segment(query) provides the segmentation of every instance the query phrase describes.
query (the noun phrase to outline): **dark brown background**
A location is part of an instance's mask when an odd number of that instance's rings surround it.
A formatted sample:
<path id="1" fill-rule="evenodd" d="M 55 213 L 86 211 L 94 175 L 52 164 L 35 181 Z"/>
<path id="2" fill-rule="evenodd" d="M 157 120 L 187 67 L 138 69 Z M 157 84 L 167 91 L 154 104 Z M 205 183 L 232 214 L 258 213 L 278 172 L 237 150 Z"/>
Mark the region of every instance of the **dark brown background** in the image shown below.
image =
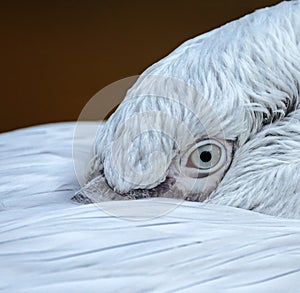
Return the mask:
<path id="1" fill-rule="evenodd" d="M 1 52 L 1 76 L 0 93 L 1 97 L 0 120 L 0 131 L 5 131 L 21 127 L 48 122 L 76 120 L 83 106 L 97 91 L 110 83 L 125 77 L 141 73 L 144 69 L 167 54 L 185 40 L 219 26 L 229 21 L 240 17 L 258 8 L 278 3 L 276 0 L 196 0 L 180 0 L 166 1 L 162 0 L 138 1 L 54 1 L 12 1 L 1 1 L 0 14 Z M 103 107 L 99 112 L 112 108 L 114 103 L 108 98 L 103 98 Z"/>

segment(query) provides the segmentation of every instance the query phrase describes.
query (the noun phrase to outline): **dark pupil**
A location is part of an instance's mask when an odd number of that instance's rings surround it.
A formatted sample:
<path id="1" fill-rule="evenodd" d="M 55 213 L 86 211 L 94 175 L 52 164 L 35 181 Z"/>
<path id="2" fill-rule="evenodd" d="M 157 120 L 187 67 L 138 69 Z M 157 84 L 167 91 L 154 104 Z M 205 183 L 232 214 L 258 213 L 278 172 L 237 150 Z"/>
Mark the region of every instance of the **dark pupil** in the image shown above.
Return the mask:
<path id="1" fill-rule="evenodd" d="M 212 157 L 211 153 L 208 151 L 204 151 L 200 154 L 200 158 L 204 163 L 205 161 L 205 163 L 210 161 Z"/>

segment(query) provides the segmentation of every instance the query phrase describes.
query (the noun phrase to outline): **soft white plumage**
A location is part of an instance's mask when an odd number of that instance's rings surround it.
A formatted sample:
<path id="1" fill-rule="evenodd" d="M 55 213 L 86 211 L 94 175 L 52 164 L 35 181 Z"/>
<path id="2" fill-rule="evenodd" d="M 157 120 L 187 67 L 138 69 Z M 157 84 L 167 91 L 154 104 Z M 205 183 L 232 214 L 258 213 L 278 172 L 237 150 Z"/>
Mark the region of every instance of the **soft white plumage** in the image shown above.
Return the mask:
<path id="1" fill-rule="evenodd" d="M 97 204 L 82 205 L 70 200 L 80 187 L 77 179 L 89 154 L 91 135 L 98 123 L 74 123 L 39 126 L 0 135 L 0 291 L 11 292 L 146 292 L 298 292 L 300 287 L 300 220 L 285 219 L 257 213 L 246 209 L 288 217 L 299 217 L 298 186 L 299 172 L 298 168 L 300 117 L 298 108 L 299 88 L 298 64 L 299 34 L 296 18 L 299 8 L 298 2 L 292 1 L 262 11 L 188 42 L 148 70 L 163 76 L 159 83 L 157 79 L 142 79 L 130 92 L 116 114 L 106 124 L 101 124 L 87 183 L 81 191 L 94 200 L 102 200 L 161 195 L 163 188 L 168 188 L 167 195 L 182 198 L 184 189 L 205 189 L 211 194 L 206 203 L 190 202 L 175 199 L 153 198 L 129 201 L 108 201 Z M 184 184 L 194 171 L 181 166 L 189 154 L 194 137 L 199 131 L 223 144 L 227 159 L 234 149 L 234 155 L 230 167 L 225 164 L 210 179 Z M 157 189 L 148 187 L 166 179 L 165 171 L 143 179 L 148 156 L 153 150 L 160 151 L 152 159 L 152 169 L 168 168 L 168 182 Z M 240 33 L 245 37 L 243 45 L 252 49 L 257 48 L 270 52 L 254 62 L 254 51 L 241 56 L 243 42 L 238 41 Z M 193 79 L 187 73 L 196 68 L 197 47 L 206 58 L 197 59 L 205 69 L 199 72 L 200 79 Z M 231 39 L 242 64 L 250 64 L 247 73 L 243 71 L 230 51 L 225 50 Z M 133 167 L 128 176 L 117 159 L 117 174 L 112 164 L 117 157 L 121 163 L 128 159 Z M 131 99 L 129 95 L 145 91 L 157 94 L 149 98 Z M 136 138 L 127 158 L 122 145 L 128 146 L 128 139 Z M 273 47 L 263 38 L 270 29 Z M 240 73 L 241 79 L 226 79 L 230 73 Z M 222 59 L 233 71 L 222 72 Z M 250 36 L 258 36 L 259 43 L 250 42 Z M 199 104 L 203 107 L 199 116 L 194 111 Z M 170 72 L 184 81 L 166 77 Z M 162 116 L 177 125 L 163 123 Z M 151 88 L 143 86 L 150 82 L 155 82 Z M 128 128 L 120 128 L 125 120 Z M 245 208 L 239 210 L 225 204 Z M 164 96 L 171 91 L 172 99 Z M 144 184 L 143 190 L 133 189 Z M 283 74 L 273 80 L 273 74 Z M 214 35 L 219 37 L 219 42 L 214 41 Z M 135 117 L 132 113 L 144 113 Z M 177 167 L 183 172 L 176 174 Z M 131 178 L 135 171 L 138 177 Z M 182 97 L 188 97 L 182 104 Z M 112 139 L 116 133 L 121 136 Z M 77 175 L 73 165 L 74 157 Z M 114 192 L 107 182 L 118 192 Z M 174 146 L 182 148 L 179 152 Z"/>
<path id="2" fill-rule="evenodd" d="M 75 125 L 71 123 L 41 126 L 0 135 L 1 148 L 0 167 L 1 208 L 0 219 L 0 291 L 9 292 L 114 292 L 118 291 L 129 292 L 175 292 L 297 292 L 300 287 L 300 220 L 290 220 L 272 217 L 231 207 L 193 202 L 184 202 L 175 209 L 178 204 L 177 200 L 149 199 L 134 201 L 114 201 L 102 203 L 101 210 L 94 205 L 79 205 L 70 200 L 75 190 L 79 188 L 72 166 L 72 138 Z M 145 221 L 135 219 L 156 216 L 155 205 L 158 201 L 174 210 L 165 215 Z M 79 148 L 82 153 L 87 152 L 90 124 L 86 124 L 86 134 L 81 136 Z M 117 218 L 108 214 L 108 210 L 122 217 Z"/>
<path id="3" fill-rule="evenodd" d="M 87 176 L 87 184 L 80 192 L 95 201 L 113 199 L 140 198 L 156 196 L 171 197 L 222 204 L 253 210 L 273 215 L 289 217 L 300 217 L 299 163 L 300 151 L 299 93 L 300 71 L 300 1 L 289 1 L 270 8 L 263 9 L 213 31 L 195 38 L 186 42 L 169 55 L 146 70 L 135 84 L 128 92 L 125 99 L 103 128 L 99 131 Z M 204 161 L 197 158 L 192 149 L 203 155 Z M 206 166 L 214 161 L 218 163 L 211 165 L 215 170 Z M 224 162 L 219 162 L 223 155 Z"/>

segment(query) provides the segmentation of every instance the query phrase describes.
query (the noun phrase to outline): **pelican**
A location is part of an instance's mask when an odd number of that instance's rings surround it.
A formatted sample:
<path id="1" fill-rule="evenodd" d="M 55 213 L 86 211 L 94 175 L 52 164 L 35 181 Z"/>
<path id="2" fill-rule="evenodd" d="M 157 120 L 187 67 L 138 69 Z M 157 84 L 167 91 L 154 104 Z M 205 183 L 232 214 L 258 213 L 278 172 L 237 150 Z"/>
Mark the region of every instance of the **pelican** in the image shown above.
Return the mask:
<path id="1" fill-rule="evenodd" d="M 299 139 L 298 76 L 299 38 L 298 29 L 299 2 L 291 1 L 255 13 L 184 44 L 164 59 L 150 67 L 130 90 L 115 114 L 106 122 L 73 122 L 42 125 L 0 134 L 0 291 L 7 292 L 249 292 L 300 292 L 300 219 L 286 219 L 299 217 L 297 195 Z M 83 170 L 89 156 L 85 183 L 81 189 L 77 170 Z M 74 152 L 74 133 L 78 133 L 76 140 L 77 154 L 83 154 L 78 168 L 74 168 L 75 159 Z M 77 200 L 91 200 L 93 204 L 79 204 L 71 200 L 78 189 Z M 98 132 L 90 154 L 95 128 Z M 82 132 L 78 132 L 79 125 L 83 125 Z"/>
<path id="2" fill-rule="evenodd" d="M 288 1 L 269 8 L 264 8 L 212 31 L 185 42 L 170 54 L 147 69 L 127 93 L 124 100 L 98 133 L 87 168 L 85 184 L 75 198 L 83 198 L 98 202 L 110 200 L 137 199 L 152 197 L 180 198 L 186 200 L 233 206 L 271 215 L 292 218 L 300 218 L 300 125 L 299 93 L 300 71 L 300 1 Z"/>

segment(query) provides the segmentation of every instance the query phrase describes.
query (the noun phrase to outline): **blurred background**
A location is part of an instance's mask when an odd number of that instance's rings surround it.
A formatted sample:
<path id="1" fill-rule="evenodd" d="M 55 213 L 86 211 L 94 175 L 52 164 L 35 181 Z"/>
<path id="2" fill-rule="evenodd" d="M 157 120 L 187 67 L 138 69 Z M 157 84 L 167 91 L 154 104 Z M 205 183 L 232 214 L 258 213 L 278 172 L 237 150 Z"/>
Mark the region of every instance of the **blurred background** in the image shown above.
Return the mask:
<path id="1" fill-rule="evenodd" d="M 262 7 L 268 6 L 281 2 L 272 0 L 223 0 L 205 1 L 201 0 L 145 1 L 93 1 L 59 0 L 27 1 L 13 0 L 11 1 L 2 1 L 0 11 L 1 52 L 0 119 L 0 132 L 43 123 L 76 120 L 82 109 L 91 97 L 108 84 L 126 77 L 139 74 L 150 65 L 163 57 L 184 41 L 195 36 L 210 30 Z M 99 107 L 99 116 L 104 117 L 116 104 L 116 100 L 102 96 L 103 107 Z"/>

